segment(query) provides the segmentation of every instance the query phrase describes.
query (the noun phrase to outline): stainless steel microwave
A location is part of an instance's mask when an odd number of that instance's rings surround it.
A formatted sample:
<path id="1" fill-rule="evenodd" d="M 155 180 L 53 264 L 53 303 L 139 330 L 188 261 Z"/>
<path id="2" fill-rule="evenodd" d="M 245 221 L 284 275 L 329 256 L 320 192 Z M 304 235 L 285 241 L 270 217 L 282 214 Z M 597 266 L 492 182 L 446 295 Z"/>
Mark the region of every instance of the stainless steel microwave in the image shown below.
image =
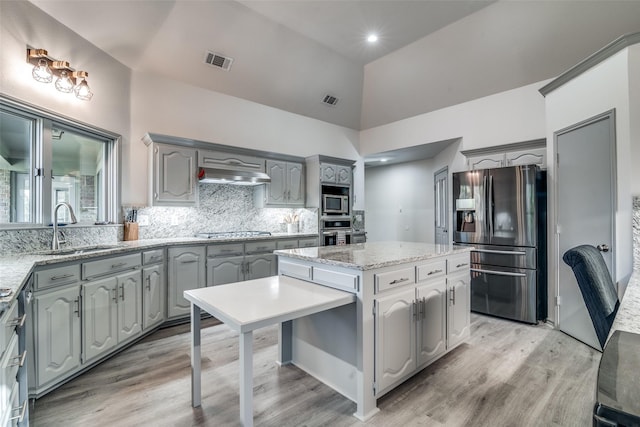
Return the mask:
<path id="1" fill-rule="evenodd" d="M 343 195 L 323 194 L 322 214 L 341 215 L 349 215 L 349 196 Z"/>

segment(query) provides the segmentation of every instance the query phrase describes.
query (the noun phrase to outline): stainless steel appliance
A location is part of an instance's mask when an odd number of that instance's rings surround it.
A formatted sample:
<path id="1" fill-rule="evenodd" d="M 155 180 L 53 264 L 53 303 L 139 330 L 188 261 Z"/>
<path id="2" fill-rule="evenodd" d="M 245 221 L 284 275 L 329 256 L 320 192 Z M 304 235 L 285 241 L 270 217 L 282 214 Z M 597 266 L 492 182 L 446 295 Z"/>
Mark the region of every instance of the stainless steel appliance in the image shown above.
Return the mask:
<path id="1" fill-rule="evenodd" d="M 322 185 L 322 207 L 321 212 L 323 216 L 327 215 L 350 216 L 350 205 L 349 201 L 350 195 L 350 186 L 328 185 Z"/>
<path id="2" fill-rule="evenodd" d="M 321 233 L 321 244 L 324 246 L 351 244 L 353 230 L 352 229 L 351 221 L 346 218 L 344 219 L 338 219 L 324 220 L 321 222 L 322 226 Z"/>
<path id="3" fill-rule="evenodd" d="M 471 310 L 500 317 L 531 323 L 546 319 L 547 291 L 546 245 L 546 173 L 534 165 L 502 168 L 453 173 L 454 223 L 454 244 L 475 246 L 471 256 Z"/>

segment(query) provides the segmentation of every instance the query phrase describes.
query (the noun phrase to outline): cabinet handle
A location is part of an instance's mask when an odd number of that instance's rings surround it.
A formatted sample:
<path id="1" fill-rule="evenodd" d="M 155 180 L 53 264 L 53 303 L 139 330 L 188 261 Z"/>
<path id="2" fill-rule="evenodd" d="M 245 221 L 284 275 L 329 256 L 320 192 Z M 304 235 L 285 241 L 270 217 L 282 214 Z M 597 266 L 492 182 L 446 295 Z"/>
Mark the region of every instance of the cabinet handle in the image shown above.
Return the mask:
<path id="1" fill-rule="evenodd" d="M 70 278 L 75 276 L 72 274 L 62 274 L 64 275 L 57 276 L 53 276 L 49 279 L 52 281 L 55 281 Z"/>
<path id="2" fill-rule="evenodd" d="M 147 278 L 147 286 L 146 286 L 149 291 L 151 291 L 151 278 L 149 275 Z"/>
<path id="3" fill-rule="evenodd" d="M 426 275 L 431 275 L 443 272 L 443 270 L 441 269 L 437 269 L 432 271 L 431 271 Z"/>
<path id="4" fill-rule="evenodd" d="M 425 319 L 426 317 L 426 297 L 423 297 L 421 302 L 422 304 L 422 319 Z"/>
<path id="5" fill-rule="evenodd" d="M 75 312 L 80 319 L 80 296 L 74 300 L 74 302 L 76 305 L 76 309 L 74 310 L 74 314 Z"/>
<path id="6" fill-rule="evenodd" d="M 26 414 L 26 411 L 28 403 L 28 399 L 26 399 L 21 406 L 21 407 L 16 408 L 12 408 L 12 412 L 19 412 L 19 415 L 15 416 L 9 418 L 10 421 L 17 420 L 18 420 L 18 423 L 22 423 Z"/>
<path id="7" fill-rule="evenodd" d="M 11 327 L 20 328 L 24 325 L 26 318 L 26 313 L 25 313 L 20 317 L 16 318 L 8 322 L 7 326 Z"/>
<path id="8" fill-rule="evenodd" d="M 124 285 L 120 285 L 121 291 L 121 300 L 124 301 L 125 299 Z"/>
<path id="9" fill-rule="evenodd" d="M 119 262 L 121 263 L 113 264 L 111 265 L 111 269 L 114 269 L 122 267 L 128 264 L 125 262 Z"/>
<path id="10" fill-rule="evenodd" d="M 457 264 L 456 267 L 457 268 L 463 267 L 468 265 L 468 263 L 460 263 L 462 264 Z"/>
<path id="11" fill-rule="evenodd" d="M 198 260 L 188 260 L 184 261 L 179 261 L 183 264 L 194 263 L 198 262 Z"/>
<path id="12" fill-rule="evenodd" d="M 416 300 L 415 299 L 412 303 L 413 315 L 414 319 L 417 319 L 418 317 L 418 304 Z"/>
<path id="13" fill-rule="evenodd" d="M 117 287 L 112 289 L 113 293 L 113 301 L 117 303 L 118 299 L 117 292 Z"/>
<path id="14" fill-rule="evenodd" d="M 424 298 L 417 300 L 418 315 L 418 319 L 424 319 Z"/>
<path id="15" fill-rule="evenodd" d="M 156 192 L 154 192 L 154 199 L 158 199 L 158 193 Z"/>
<path id="16" fill-rule="evenodd" d="M 22 354 L 9 359 L 13 361 L 11 363 L 6 366 L 8 367 L 12 367 L 16 366 L 21 367 L 25 364 L 24 363 L 26 356 L 27 351 L 25 349 Z"/>
<path id="17" fill-rule="evenodd" d="M 455 287 L 452 287 L 450 291 L 450 297 L 451 305 L 455 305 Z"/>
<path id="18" fill-rule="evenodd" d="M 392 285 L 404 282 L 409 281 L 409 278 L 399 278 L 401 279 L 396 279 L 390 282 L 389 281 L 389 285 Z"/>

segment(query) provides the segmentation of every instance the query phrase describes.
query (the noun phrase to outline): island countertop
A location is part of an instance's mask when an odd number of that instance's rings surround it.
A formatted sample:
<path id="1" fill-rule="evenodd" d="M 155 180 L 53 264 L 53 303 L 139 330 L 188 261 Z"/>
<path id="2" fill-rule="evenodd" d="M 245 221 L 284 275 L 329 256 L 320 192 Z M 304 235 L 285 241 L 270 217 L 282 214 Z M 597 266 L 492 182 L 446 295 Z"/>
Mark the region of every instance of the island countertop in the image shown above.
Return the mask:
<path id="1" fill-rule="evenodd" d="M 458 246 L 411 242 L 391 241 L 387 242 L 371 242 L 339 246 L 330 246 L 303 248 L 275 251 L 275 255 L 360 270 L 368 270 L 417 261 L 427 260 L 432 258 L 468 252 L 472 248 Z"/>

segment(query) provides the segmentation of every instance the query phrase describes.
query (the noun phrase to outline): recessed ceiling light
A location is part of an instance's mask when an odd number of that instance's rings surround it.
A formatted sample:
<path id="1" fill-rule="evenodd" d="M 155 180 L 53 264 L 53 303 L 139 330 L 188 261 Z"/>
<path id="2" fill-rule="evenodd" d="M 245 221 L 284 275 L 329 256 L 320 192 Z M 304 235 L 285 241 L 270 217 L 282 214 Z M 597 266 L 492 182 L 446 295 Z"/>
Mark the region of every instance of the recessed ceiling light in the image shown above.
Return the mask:
<path id="1" fill-rule="evenodd" d="M 378 40 L 378 36 L 377 35 L 372 33 L 368 35 L 367 40 L 370 43 L 374 43 Z"/>
<path id="2" fill-rule="evenodd" d="M 386 162 L 389 160 L 385 158 L 383 158 L 379 160 L 381 161 L 379 162 Z"/>

